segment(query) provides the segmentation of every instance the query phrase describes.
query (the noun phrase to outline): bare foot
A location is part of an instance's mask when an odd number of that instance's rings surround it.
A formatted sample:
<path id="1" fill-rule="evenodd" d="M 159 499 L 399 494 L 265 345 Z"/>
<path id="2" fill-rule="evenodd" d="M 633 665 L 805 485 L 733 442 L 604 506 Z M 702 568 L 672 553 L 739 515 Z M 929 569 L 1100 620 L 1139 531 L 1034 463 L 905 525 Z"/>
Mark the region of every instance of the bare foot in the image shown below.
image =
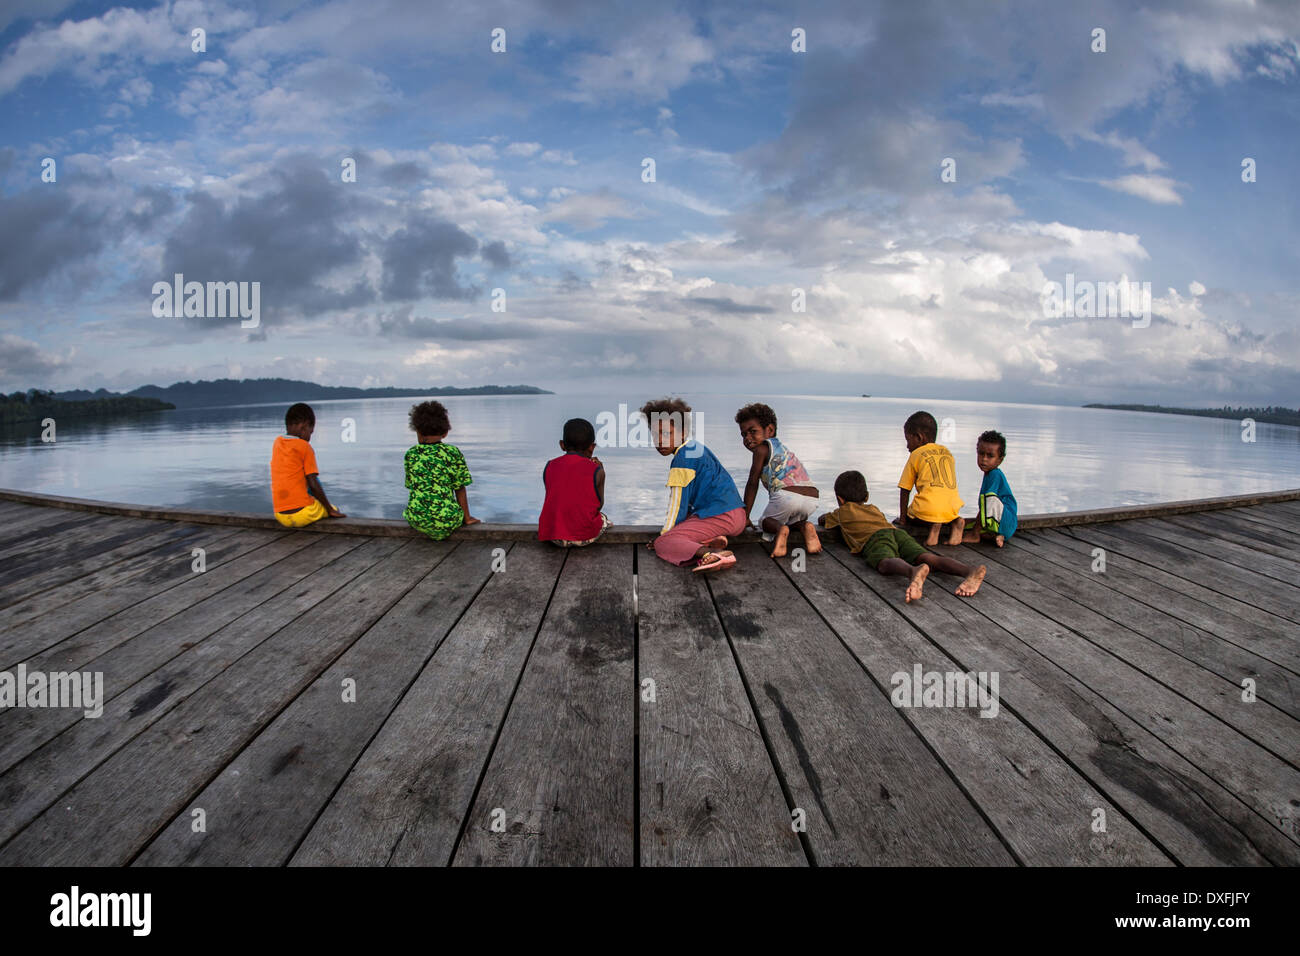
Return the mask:
<path id="1" fill-rule="evenodd" d="M 728 540 L 725 536 L 719 535 L 702 542 L 700 547 L 709 550 L 721 550 L 727 548 Z"/>
<path id="2" fill-rule="evenodd" d="M 470 525 L 481 523 L 481 519 L 478 519 L 467 515 L 464 519 L 463 524 L 467 526 Z"/>
<path id="3" fill-rule="evenodd" d="M 938 544 L 940 535 L 941 525 L 937 523 L 930 523 L 930 530 L 925 543 L 927 547 L 932 547 Z"/>
<path id="4" fill-rule="evenodd" d="M 807 553 L 812 554 L 818 553 L 823 549 L 815 526 L 810 522 L 805 522 L 803 526 L 803 531 Z"/>
<path id="5" fill-rule="evenodd" d="M 968 597 L 973 595 L 978 591 L 987 572 L 986 565 L 980 565 L 969 575 L 960 584 L 954 592 L 959 596 Z"/>
<path id="6" fill-rule="evenodd" d="M 1004 535 L 997 535 L 995 540 L 996 546 L 1000 548 L 1004 547 L 1005 541 Z"/>
<path id="7" fill-rule="evenodd" d="M 929 574 L 929 566 L 923 564 L 918 566 L 913 571 L 905 595 L 905 603 L 911 603 L 922 598 L 923 586 Z"/>
<path id="8" fill-rule="evenodd" d="M 771 554 L 772 558 L 777 558 L 785 556 L 787 552 L 789 533 L 789 527 L 783 525 L 776 534 Z"/>
<path id="9" fill-rule="evenodd" d="M 966 520 L 959 517 L 953 521 L 947 544 L 950 546 L 957 546 L 961 544 L 963 539 L 963 532 Z"/>

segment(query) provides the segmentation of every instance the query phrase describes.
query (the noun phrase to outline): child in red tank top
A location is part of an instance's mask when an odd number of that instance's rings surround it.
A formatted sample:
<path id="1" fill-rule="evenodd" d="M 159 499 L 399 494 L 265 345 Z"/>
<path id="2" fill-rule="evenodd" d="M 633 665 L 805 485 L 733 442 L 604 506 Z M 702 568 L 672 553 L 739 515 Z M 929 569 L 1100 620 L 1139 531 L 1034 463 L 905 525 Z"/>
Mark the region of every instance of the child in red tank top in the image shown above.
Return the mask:
<path id="1" fill-rule="evenodd" d="M 563 547 L 585 546 L 596 541 L 611 524 L 601 510 L 603 506 L 605 473 L 603 466 L 594 456 L 595 432 L 591 423 L 583 419 L 571 419 L 565 423 L 563 437 L 559 444 L 564 454 L 548 462 L 543 471 L 543 480 L 546 491 L 544 505 L 539 519 L 538 538 Z"/>

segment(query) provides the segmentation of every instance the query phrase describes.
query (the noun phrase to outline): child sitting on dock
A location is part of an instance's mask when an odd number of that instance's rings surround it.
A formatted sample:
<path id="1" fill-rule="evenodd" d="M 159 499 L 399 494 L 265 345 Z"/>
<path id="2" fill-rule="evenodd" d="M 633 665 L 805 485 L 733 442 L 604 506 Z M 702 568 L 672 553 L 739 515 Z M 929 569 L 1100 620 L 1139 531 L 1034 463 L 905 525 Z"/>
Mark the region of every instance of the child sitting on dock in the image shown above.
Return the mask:
<path id="1" fill-rule="evenodd" d="M 924 583 L 931 569 L 964 577 L 954 592 L 959 596 L 970 597 L 978 591 L 987 572 L 985 564 L 974 568 L 955 560 L 929 552 L 905 531 L 892 525 L 880 510 L 868 503 L 868 490 L 865 478 L 859 471 L 848 471 L 838 475 L 834 486 L 838 507 L 833 513 L 821 515 L 818 522 L 828 529 L 838 527 L 851 553 L 862 553 L 866 561 L 881 574 L 908 575 L 909 581 L 904 602 L 910 603 L 922 597 Z"/>
<path id="2" fill-rule="evenodd" d="M 319 481 L 317 462 L 310 441 L 316 423 L 313 409 L 305 403 L 296 403 L 289 408 L 285 417 L 286 435 L 275 438 L 270 461 L 271 487 L 275 517 L 282 526 L 293 528 L 304 527 L 322 518 L 329 517 L 341 518 L 346 516 L 330 503 Z"/>
<path id="3" fill-rule="evenodd" d="M 405 487 L 410 490 L 409 501 L 402 514 L 410 526 L 436 540 L 444 540 L 455 530 L 463 525 L 479 523 L 479 519 L 470 516 L 465 488 L 473 481 L 462 453 L 458 448 L 443 441 L 451 429 L 447 409 L 437 401 L 427 401 L 412 406 L 410 413 L 410 427 L 417 434 L 418 443 L 407 450 L 404 457 Z"/>
<path id="4" fill-rule="evenodd" d="M 539 520 L 538 539 L 563 547 L 580 547 L 592 544 L 612 525 L 602 510 L 604 498 L 605 471 L 601 462 L 593 454 L 596 446 L 595 429 L 589 421 L 579 418 L 566 421 L 559 447 L 566 453 L 549 461 L 543 469 L 545 499 Z"/>
<path id="5" fill-rule="evenodd" d="M 775 558 L 787 554 L 790 529 L 797 526 L 802 530 L 808 554 L 821 551 L 821 544 L 811 520 L 818 507 L 819 491 L 812 484 L 807 472 L 797 456 L 776 437 L 777 419 L 773 409 L 766 404 L 754 403 L 741 408 L 735 415 L 743 443 L 752 454 L 752 463 L 744 494 L 743 506 L 747 517 L 751 513 L 760 480 L 768 493 L 768 502 L 759 520 L 759 525 L 766 539 L 775 538 L 771 555 Z"/>
<path id="6" fill-rule="evenodd" d="M 926 532 L 925 546 L 932 547 L 939 543 L 941 530 L 947 526 L 949 532 L 946 544 L 954 546 L 962 543 L 965 522 L 958 514 L 963 503 L 958 494 L 955 462 L 948 448 L 936 443 L 937 422 L 929 412 L 919 411 L 909 417 L 904 424 L 904 436 L 910 454 L 898 482 L 900 490 L 900 517 L 895 523 L 897 527 Z M 909 506 L 909 499 L 914 486 L 917 494 Z"/>
<path id="7" fill-rule="evenodd" d="M 667 485 L 670 490 L 667 517 L 660 534 L 649 546 L 664 560 L 680 566 L 693 565 L 693 571 L 710 571 L 736 563 L 735 555 L 726 548 L 728 537 L 741 533 L 746 528 L 746 513 L 732 477 L 709 449 L 688 434 L 688 422 L 692 408 L 679 398 L 648 401 L 640 410 L 648 423 L 652 440 L 660 455 L 672 457 Z"/>
<path id="8" fill-rule="evenodd" d="M 1018 505 L 1000 466 L 1005 456 L 1006 440 L 1000 432 L 990 430 L 981 434 L 977 442 L 977 463 L 984 475 L 979 494 L 979 513 L 973 524 L 965 530 L 963 540 L 969 543 L 976 543 L 985 538 L 993 538 L 998 548 L 1002 547 L 1016 532 Z"/>

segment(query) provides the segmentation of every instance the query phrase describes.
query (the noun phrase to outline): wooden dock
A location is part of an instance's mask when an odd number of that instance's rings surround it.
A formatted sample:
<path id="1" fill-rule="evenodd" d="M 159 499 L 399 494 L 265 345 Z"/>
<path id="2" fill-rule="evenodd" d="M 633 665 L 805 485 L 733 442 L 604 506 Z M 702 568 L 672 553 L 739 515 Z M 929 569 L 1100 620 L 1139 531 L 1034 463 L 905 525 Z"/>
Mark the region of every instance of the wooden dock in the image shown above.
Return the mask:
<path id="1" fill-rule="evenodd" d="M 0 492 L 0 671 L 102 673 L 103 716 L 65 707 L 0 709 L 0 865 L 1122 865 L 1300 865 L 1300 492 L 1209 506 L 1156 508 L 1101 523 L 1031 520 L 1008 548 L 936 549 L 990 569 L 983 589 L 971 600 L 952 595 L 956 580 L 932 574 L 921 603 L 903 603 L 903 579 L 880 577 L 828 533 L 823 554 L 773 561 L 753 539 L 736 544 L 737 566 L 709 576 L 670 567 L 639 545 L 646 529 L 623 529 L 619 541 L 567 552 L 526 540 L 527 530 L 485 528 L 439 544 L 364 521 L 318 533 L 271 530 L 260 517 L 160 514 Z M 894 707 L 894 674 L 987 672 L 999 678 L 996 716 L 969 706 Z"/>

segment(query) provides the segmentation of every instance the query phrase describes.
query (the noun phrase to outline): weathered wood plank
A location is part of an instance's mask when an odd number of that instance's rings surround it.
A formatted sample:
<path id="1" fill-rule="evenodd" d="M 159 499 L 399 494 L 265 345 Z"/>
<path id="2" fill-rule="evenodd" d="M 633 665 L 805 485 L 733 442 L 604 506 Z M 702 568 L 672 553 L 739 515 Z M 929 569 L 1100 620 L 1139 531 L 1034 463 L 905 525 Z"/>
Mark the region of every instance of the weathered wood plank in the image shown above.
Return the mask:
<path id="1" fill-rule="evenodd" d="M 818 864 L 1009 865 L 1015 861 L 984 818 L 877 685 L 758 545 L 737 547 L 738 565 L 710 577 L 708 584 L 788 792 L 807 817 L 807 841 Z M 821 559 L 811 559 L 808 574 L 817 574 Z"/>
<path id="2" fill-rule="evenodd" d="M 977 609 L 1038 652 L 1092 688 L 1248 804 L 1290 839 L 1300 843 L 1300 809 L 1289 803 L 1300 790 L 1300 771 L 1197 705 L 1185 699 L 1125 661 L 1116 658 L 1009 594 L 1010 601 L 981 600 Z M 1009 572 L 1002 568 L 998 576 L 991 575 L 985 588 L 1000 589 L 998 579 Z"/>
<path id="3" fill-rule="evenodd" d="M 72 556 L 82 557 L 103 540 L 112 540 L 115 545 L 144 534 L 165 532 L 180 526 L 175 523 L 146 522 L 139 519 L 88 516 L 74 520 L 37 521 L 0 555 L 5 560 L 0 569 L 0 586 L 9 586 L 27 576 L 49 568 Z"/>
<path id="4" fill-rule="evenodd" d="M 122 630 L 108 629 L 106 633 L 77 636 L 25 662 L 28 670 L 56 671 L 89 670 L 102 674 L 105 695 L 113 696 L 126 691 L 175 658 L 182 655 L 231 622 L 257 608 L 321 568 L 364 543 L 366 539 L 339 536 L 338 540 L 308 550 L 296 549 L 289 556 L 154 625 L 125 639 Z M 9 713 L 4 723 L 4 737 L 0 741 L 0 770 L 8 767 L 81 718 L 78 711 L 47 709 L 26 709 Z M 110 642 L 112 646 L 101 653 L 101 649 Z"/>
<path id="5" fill-rule="evenodd" d="M 394 547 L 365 542 L 327 565 L 305 577 L 301 584 L 279 594 L 235 620 L 150 675 L 108 700 L 101 718 L 77 722 L 19 764 L 0 775 L 0 805 L 6 806 L 6 814 L 0 817 L 0 845 L 51 805 L 64 791 L 174 709 L 179 703 L 277 632 L 290 625 L 356 579 Z M 314 551 L 301 557 L 312 558 Z"/>
<path id="6" fill-rule="evenodd" d="M 641 548 L 637 561 L 639 685 L 653 680 L 654 699 L 639 701 L 641 865 L 807 865 L 807 858 L 791 823 L 791 812 L 703 576 L 674 568 Z"/>
<path id="7" fill-rule="evenodd" d="M 349 771 L 471 602 L 492 576 L 493 544 L 483 542 L 459 545 L 366 632 L 258 735 L 142 852 L 135 864 L 146 866 L 207 865 L 271 866 L 284 864 Z M 205 833 L 192 832 L 192 811 L 202 808 L 210 821 Z M 349 680 L 352 684 L 352 700 L 345 700 Z M 397 779 L 393 784 L 405 789 L 410 783 Z"/>
<path id="8" fill-rule="evenodd" d="M 1012 848 L 1018 859 L 1028 865 L 1171 866 L 1172 860 L 1014 712 L 1002 708 L 990 718 L 980 717 L 973 701 L 970 708 L 918 707 L 898 711 L 917 733 L 923 737 Z M 900 610 L 867 589 L 846 565 L 864 559 L 849 553 L 836 536 L 825 545 L 839 560 L 823 559 L 805 573 L 786 571 L 789 577 L 884 691 L 893 688 L 895 674 L 912 675 L 918 665 L 924 673 L 978 673 L 989 669 L 981 659 L 958 662 L 936 648 L 907 618 L 910 608 Z M 1092 832 L 1095 809 L 1103 808 L 1109 822 L 1105 833 Z M 900 593 L 905 579 L 895 578 Z M 1004 692 L 1000 674 L 998 693 Z"/>
<path id="9" fill-rule="evenodd" d="M 987 583 L 973 600 L 960 598 L 934 585 L 949 578 L 936 578 L 919 603 L 903 604 L 903 588 L 897 580 L 877 574 L 860 561 L 845 561 L 847 567 L 872 591 L 885 599 L 952 659 L 959 662 L 980 661 L 985 669 L 1002 674 L 1000 694 L 1003 704 L 1031 726 L 1082 775 L 1184 865 L 1233 865 L 1290 864 L 1300 863 L 1300 847 L 1205 772 L 1108 701 L 1071 670 L 1048 659 L 1017 635 L 1031 630 L 1067 644 L 1079 640 Z"/>
<path id="10" fill-rule="evenodd" d="M 1219 642 L 1206 642 L 1212 651 L 1222 651 L 1212 664 L 1184 654 L 1179 646 L 1186 634 L 1197 638 L 1195 630 L 1109 588 L 1100 574 L 1066 572 L 1025 552 L 1025 548 L 981 549 L 962 548 L 954 551 L 959 561 L 984 562 L 998 570 L 993 585 L 1198 706 L 1294 767 L 1300 763 L 1300 723 L 1293 714 L 1298 709 L 1287 674 L 1282 668 L 1270 667 L 1269 680 L 1239 652 L 1235 661 L 1224 662 L 1227 646 Z M 1242 700 L 1245 677 L 1261 682 L 1270 693 L 1249 704 Z M 1157 635 L 1176 646 L 1173 650 L 1157 639 Z"/>
<path id="11" fill-rule="evenodd" d="M 79 514 L 56 511 L 52 509 L 31 509 L 31 513 L 4 520 L 0 525 L 3 529 L 0 539 L 0 558 L 6 561 L 38 551 L 42 546 L 60 535 L 76 532 L 102 523 L 102 517 L 89 514 Z"/>
<path id="12" fill-rule="evenodd" d="M 1163 571 L 1188 583 L 1255 606 L 1290 624 L 1300 623 L 1300 606 L 1295 599 L 1282 595 L 1286 587 L 1277 582 L 1236 570 L 1225 563 L 1156 537 L 1131 530 L 1123 530 L 1122 525 L 1073 527 L 1066 532 L 1093 545 L 1128 556 Z"/>
<path id="13" fill-rule="evenodd" d="M 564 563 L 564 551 L 535 544 L 513 546 L 503 572 L 494 574 L 429 662 L 347 776 L 290 861 L 290 865 L 447 866 L 474 793 Z"/>
<path id="14" fill-rule="evenodd" d="M 518 864 L 620 866 L 634 863 L 636 823 L 634 813 L 634 717 L 637 699 L 634 681 L 634 626 L 631 595 L 632 548 L 612 546 L 575 550 L 568 555 L 555 592 L 453 856 L 453 865 Z M 492 830 L 494 818 L 502 820 L 504 833 Z"/>
<path id="15" fill-rule="evenodd" d="M 1266 553 L 1255 547 L 1244 547 L 1223 537 L 1216 537 L 1187 529 L 1166 520 L 1133 522 L 1131 529 L 1187 549 L 1194 549 L 1213 558 L 1227 566 L 1229 573 L 1240 570 L 1246 571 L 1252 578 L 1267 577 L 1279 581 L 1283 593 L 1294 598 L 1300 607 L 1300 589 L 1293 584 L 1300 576 L 1300 564 L 1295 557 L 1285 558 Z"/>
<path id="16" fill-rule="evenodd" d="M 193 525 L 159 523 L 155 529 L 143 534 L 139 529 L 113 527 L 99 534 L 93 526 L 85 532 L 83 539 L 43 551 L 29 561 L 20 561 L 0 572 L 0 607 L 8 606 L 49 588 L 55 587 L 119 561 L 133 557 L 170 541 L 184 540 L 194 536 L 195 529 Z"/>
<path id="17" fill-rule="evenodd" d="M 51 615 L 41 625 L 54 632 L 69 635 L 114 613 L 185 580 L 193 573 L 193 548 L 204 548 L 206 565 L 210 568 L 272 541 L 276 537 L 269 532 L 196 526 L 195 536 L 187 541 L 172 542 L 109 566 L 0 610 L 0 630 L 30 623 L 36 618 Z"/>
<path id="18" fill-rule="evenodd" d="M 313 609 L 244 656 L 60 797 L 56 806 L 46 811 L 0 850 L 0 865 L 120 865 L 129 861 L 262 727 L 398 600 L 446 551 L 428 541 L 393 539 L 366 543 L 364 549 L 396 548 L 321 606 Z"/>
<path id="19" fill-rule="evenodd" d="M 1240 545 L 1279 557 L 1295 560 L 1297 555 L 1297 545 L 1295 536 L 1271 527 L 1239 517 L 1230 512 L 1202 515 L 1187 515 L 1169 519 L 1172 523 L 1195 533 L 1207 534 L 1227 540 Z"/>
<path id="20" fill-rule="evenodd" d="M 65 666 L 79 666 L 134 636 L 201 603 L 213 595 L 247 580 L 262 569 L 300 550 L 304 546 L 300 536 L 285 536 L 241 556 L 239 560 L 217 565 L 201 574 L 191 573 L 181 583 L 136 603 L 83 629 L 68 634 L 61 628 L 49 626 L 39 618 L 0 634 L 0 664 L 8 667 L 56 648 Z"/>
<path id="21" fill-rule="evenodd" d="M 1195 622 L 1204 617 L 1208 622 L 1206 629 L 1294 671 L 1300 666 L 1300 626 L 1254 606 L 1167 572 L 1136 557 L 1129 557 L 1112 548 L 1106 551 L 1106 571 L 1112 587 L 1138 597 L 1146 595 L 1159 606 L 1170 608 L 1170 613 Z M 1036 538 L 1075 552 L 1091 567 L 1095 544 L 1054 529 L 1035 533 Z M 1184 601 L 1174 603 L 1168 595 L 1180 595 Z"/>
<path id="22" fill-rule="evenodd" d="M 997 552 L 982 548 L 978 552 L 996 563 L 1005 564 L 1032 576 L 1073 598 L 1076 576 L 1088 576 L 1100 586 L 1126 598 L 1129 603 L 1107 599 L 1108 610 L 1091 602 L 1084 602 L 1119 623 L 1240 685 L 1241 678 L 1257 674 L 1273 687 L 1267 699 L 1291 713 L 1292 703 L 1300 694 L 1300 645 L 1278 633 L 1225 614 L 1215 614 L 1210 606 L 1155 582 L 1128 574 L 1122 557 L 1102 571 L 1092 572 L 1091 557 L 1077 552 L 1041 532 L 1020 540 L 1016 547 Z M 1256 651 L 1273 648 L 1283 664 Z M 1035 561 L 1047 565 L 1041 574 Z"/>

